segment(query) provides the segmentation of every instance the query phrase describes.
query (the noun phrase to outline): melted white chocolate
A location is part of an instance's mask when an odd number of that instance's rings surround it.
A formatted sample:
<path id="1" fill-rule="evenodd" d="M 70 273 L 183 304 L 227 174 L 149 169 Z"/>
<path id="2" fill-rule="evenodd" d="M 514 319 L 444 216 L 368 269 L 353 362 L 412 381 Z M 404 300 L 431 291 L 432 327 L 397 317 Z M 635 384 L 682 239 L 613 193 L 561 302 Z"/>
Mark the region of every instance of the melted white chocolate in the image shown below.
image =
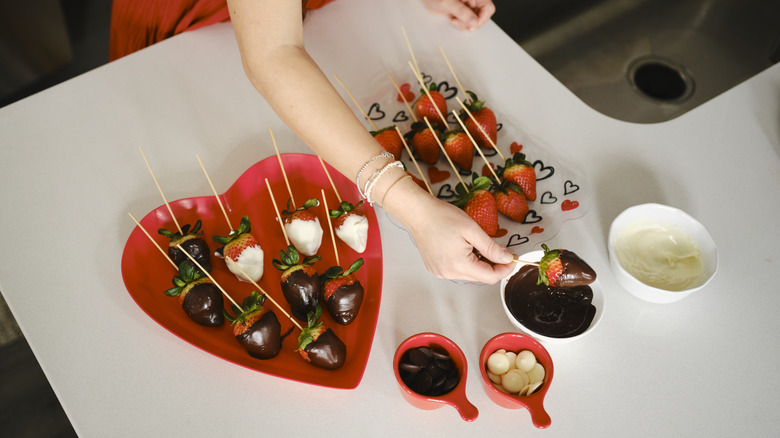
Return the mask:
<path id="1" fill-rule="evenodd" d="M 637 221 L 626 226 L 619 232 L 614 245 L 614 251 L 622 267 L 640 281 L 650 286 L 671 291 L 682 291 L 700 285 L 705 276 L 705 265 L 696 241 L 685 230 L 678 226 L 659 224 L 649 224 L 644 221 Z"/>

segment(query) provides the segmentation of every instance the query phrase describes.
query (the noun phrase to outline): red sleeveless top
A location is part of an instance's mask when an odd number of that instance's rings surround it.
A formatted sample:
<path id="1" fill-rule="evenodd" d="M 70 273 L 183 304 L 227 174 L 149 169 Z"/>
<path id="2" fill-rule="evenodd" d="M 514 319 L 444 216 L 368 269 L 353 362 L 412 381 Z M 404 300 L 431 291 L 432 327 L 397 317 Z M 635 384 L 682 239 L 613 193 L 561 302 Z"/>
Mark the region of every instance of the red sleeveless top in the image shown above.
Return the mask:
<path id="1" fill-rule="evenodd" d="M 228 9 L 225 0 L 114 0 L 112 6 L 110 34 L 109 60 L 114 60 L 182 32 L 196 29 L 220 22 L 226 22 L 230 20 Z M 304 12 L 319 8 L 334 0 L 302 0 Z"/>

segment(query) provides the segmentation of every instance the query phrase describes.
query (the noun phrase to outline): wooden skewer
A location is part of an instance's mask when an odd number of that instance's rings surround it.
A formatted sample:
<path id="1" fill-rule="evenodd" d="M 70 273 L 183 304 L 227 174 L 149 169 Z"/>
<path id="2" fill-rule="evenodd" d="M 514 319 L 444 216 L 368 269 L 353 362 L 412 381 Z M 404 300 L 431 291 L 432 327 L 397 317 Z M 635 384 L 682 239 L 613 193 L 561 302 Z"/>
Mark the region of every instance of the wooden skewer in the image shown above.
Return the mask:
<path id="1" fill-rule="evenodd" d="M 410 43 L 404 27 L 402 26 L 401 25 L 402 32 L 412 60 L 414 64 L 414 68 L 415 72 L 419 72 L 420 70 L 417 62 L 415 57 Z"/>
<path id="2" fill-rule="evenodd" d="M 152 242 L 155 246 L 165 257 L 171 264 L 174 268 L 178 270 L 178 267 L 168 255 L 166 251 L 164 251 L 154 239 L 140 223 L 133 215 L 132 213 L 128 213 L 135 223 Z"/>
<path id="3" fill-rule="evenodd" d="M 465 112 L 470 118 L 489 142 L 493 148 L 498 154 L 503 161 L 505 161 L 505 158 L 495 143 L 490 137 L 479 122 L 476 119 L 466 106 L 460 99 L 456 97 L 457 102 L 461 105 Z"/>
<path id="4" fill-rule="evenodd" d="M 265 182 L 271 198 L 273 207 L 275 211 L 276 215 L 286 242 L 286 246 L 290 246 L 290 241 L 286 232 L 283 221 L 280 214 L 269 182 L 267 178 L 265 178 Z"/>
<path id="5" fill-rule="evenodd" d="M 516 263 L 521 263 L 525 265 L 530 265 L 539 266 L 540 264 L 540 262 L 535 262 L 523 260 L 519 259 L 519 257 L 515 255 L 514 259 L 513 257 L 513 262 Z"/>
<path id="6" fill-rule="evenodd" d="M 431 186 L 430 186 L 417 161 L 412 153 L 410 148 L 407 143 L 399 128 L 396 126 L 395 128 L 401 139 L 404 146 L 412 161 L 427 189 L 431 195 L 434 195 Z"/>
<path id="7" fill-rule="evenodd" d="M 446 55 L 442 46 L 438 46 L 444 59 L 449 69 L 459 88 L 465 97 L 467 97 L 466 91 L 465 89 L 460 82 L 455 72 Z"/>
<path id="8" fill-rule="evenodd" d="M 139 149 L 150 173 L 164 202 L 178 230 L 180 234 L 184 234 L 183 233 L 182 229 L 177 220 L 169 204 L 149 163 L 142 148 L 139 145 Z"/>
<path id="9" fill-rule="evenodd" d="M 363 109 L 355 97 L 338 76 L 334 74 L 334 77 L 339 83 L 343 87 L 359 110 L 368 121 L 371 125 L 374 131 L 378 131 L 379 130 L 377 126 L 374 122 Z"/>
<path id="10" fill-rule="evenodd" d="M 317 156 L 323 169 L 327 177 L 340 204 L 341 204 L 342 200 L 342 199 L 330 174 L 324 162 L 321 157 Z"/>
<path id="11" fill-rule="evenodd" d="M 410 104 L 406 99 L 406 96 L 402 92 L 400 88 L 392 75 L 393 74 L 388 74 L 388 75 L 396 90 L 401 97 L 409 112 L 414 122 L 418 122 L 418 119 L 415 112 L 412 108 Z"/>
<path id="12" fill-rule="evenodd" d="M 303 327 L 286 311 L 257 283 L 249 277 L 243 269 L 234 261 L 230 258 L 227 258 L 240 272 L 242 274 L 249 280 L 254 287 L 255 287 L 262 293 L 295 325 L 299 329 L 303 332 Z"/>
<path id="13" fill-rule="evenodd" d="M 460 175 L 456 167 L 447 153 L 441 141 L 438 136 L 434 135 L 435 139 L 441 150 L 444 155 L 451 166 L 455 174 L 466 191 L 468 191 L 468 187 Z M 431 130 L 435 132 L 427 118 L 428 117 L 424 117 L 424 121 Z"/>
<path id="14" fill-rule="evenodd" d="M 327 218 L 328 226 L 329 227 L 336 260 L 336 265 L 340 266 L 339 256 L 337 246 L 336 244 L 334 231 L 331 220 L 328 206 L 324 191 L 321 188 L 321 196 L 322 196 Z"/>
<path id="15" fill-rule="evenodd" d="M 433 105 L 444 124 L 446 129 L 449 130 L 449 125 L 444 115 L 442 114 L 437 105 L 433 104 L 434 102 L 427 87 L 425 85 L 422 78 L 418 72 L 414 71 L 414 66 L 409 61 L 409 65 L 412 69 L 415 75 L 415 76 L 424 92 Z"/>
<path id="16" fill-rule="evenodd" d="M 217 286 L 226 298 L 235 306 L 243 312 L 243 308 L 235 302 L 231 296 L 218 284 L 211 274 L 200 265 L 181 245 L 177 245 L 177 247 L 209 278 L 215 286 Z"/>
<path id="17" fill-rule="evenodd" d="M 487 159 L 474 139 L 467 129 L 455 110 L 451 111 L 459 123 L 464 131 L 467 135 L 477 151 L 493 175 L 495 179 L 497 184 L 501 185 L 501 181 L 496 173 L 491 164 Z"/>
<path id="18" fill-rule="evenodd" d="M 196 157 L 206 177 L 214 195 L 222 211 L 231 233 L 234 231 L 229 218 L 226 211 L 216 190 L 202 162 L 199 156 L 196 153 Z"/>
<path id="19" fill-rule="evenodd" d="M 281 171 L 290 197 L 293 209 L 297 207 L 296 206 L 294 199 L 293 193 L 283 165 L 282 161 L 273 132 L 270 127 L 269 130 L 277 158 L 280 165 Z"/>

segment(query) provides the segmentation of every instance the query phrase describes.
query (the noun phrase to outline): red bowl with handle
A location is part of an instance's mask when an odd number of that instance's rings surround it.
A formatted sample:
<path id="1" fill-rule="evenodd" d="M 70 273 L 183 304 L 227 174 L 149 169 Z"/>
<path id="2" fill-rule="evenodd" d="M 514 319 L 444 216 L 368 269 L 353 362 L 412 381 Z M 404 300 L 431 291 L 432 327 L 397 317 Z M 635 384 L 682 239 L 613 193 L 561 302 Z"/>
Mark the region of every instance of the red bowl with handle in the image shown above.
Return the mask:
<path id="1" fill-rule="evenodd" d="M 552 381 L 554 373 L 553 361 L 547 350 L 536 340 L 528 336 L 518 333 L 503 333 L 495 336 L 486 343 L 480 355 L 479 363 L 483 386 L 488 396 L 498 405 L 510 409 L 526 408 L 530 413 L 533 424 L 538 428 L 546 428 L 550 426 L 551 420 L 543 405 L 544 399 Z M 516 352 L 523 350 L 530 350 L 536 356 L 537 362 L 545 368 L 545 375 L 542 386 L 535 392 L 528 396 L 518 396 L 507 394 L 496 388 L 488 377 L 486 371 L 487 358 L 498 349 Z"/>
<path id="2" fill-rule="evenodd" d="M 394 373 L 402 394 L 410 404 L 421 409 L 432 410 L 447 405 L 453 406 L 459 413 L 464 421 L 474 421 L 478 415 L 478 409 L 467 400 L 465 390 L 466 386 L 467 366 L 467 361 L 463 352 L 454 342 L 442 335 L 427 332 L 414 335 L 402 342 L 397 349 L 393 361 Z M 450 392 L 441 396 L 433 397 L 422 395 L 409 388 L 402 380 L 399 369 L 399 364 L 404 353 L 417 347 L 427 347 L 435 350 L 446 351 L 452 360 L 459 374 L 459 381 L 456 387 Z"/>

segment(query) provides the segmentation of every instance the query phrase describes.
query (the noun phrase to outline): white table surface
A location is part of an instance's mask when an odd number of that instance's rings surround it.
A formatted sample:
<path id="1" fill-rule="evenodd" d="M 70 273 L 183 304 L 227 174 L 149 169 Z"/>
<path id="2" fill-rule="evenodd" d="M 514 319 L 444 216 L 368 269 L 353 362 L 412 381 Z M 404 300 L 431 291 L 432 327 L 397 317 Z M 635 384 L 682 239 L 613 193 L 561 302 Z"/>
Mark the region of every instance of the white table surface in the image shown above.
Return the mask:
<path id="1" fill-rule="evenodd" d="M 244 77 L 230 24 L 222 24 L 180 35 L 0 110 L 0 240 L 0 288 L 77 432 L 82 436 L 202 436 L 238 434 L 252 436 L 401 436 L 425 433 L 437 436 L 539 435 L 549 436 L 770 436 L 779 432 L 775 421 L 780 382 L 778 345 L 780 293 L 776 280 L 780 204 L 780 65 L 769 69 L 675 120 L 649 126 L 611 120 L 584 105 L 492 23 L 472 34 L 455 31 L 444 21 L 425 13 L 417 0 L 340 0 L 306 18 L 307 47 L 328 75 L 338 74 L 346 84 L 362 84 L 404 67 L 409 57 L 400 28 L 404 25 L 419 57 L 442 63 L 437 46 L 444 46 L 462 81 L 472 83 L 499 112 L 511 115 L 583 173 L 593 203 L 585 217 L 565 223 L 549 244 L 574 250 L 597 270 L 608 303 L 602 323 L 588 336 L 571 344 L 547 346 L 555 363 L 555 377 L 544 404 L 553 421 L 549 429 L 536 430 L 526 410 L 509 410 L 496 406 L 482 390 L 476 361 L 483 343 L 496 334 L 514 330 L 503 313 L 495 286 L 459 285 L 428 274 L 406 233 L 379 214 L 385 262 L 382 304 L 375 338 L 363 380 L 355 390 L 328 389 L 276 378 L 231 364 L 181 341 L 144 314 L 125 290 L 120 271 L 120 256 L 133 225 L 126 212 L 142 216 L 161 203 L 137 149 L 143 145 L 169 200 L 211 194 L 193 155 L 200 153 L 218 190 L 223 191 L 250 165 L 274 152 L 267 134 L 272 127 L 285 152 L 310 152 L 281 122 Z M 721 249 L 718 277 L 702 291 L 675 304 L 653 305 L 625 293 L 610 274 L 605 241 L 610 221 L 624 208 L 649 201 L 677 206 L 702 221 Z M 403 400 L 392 374 L 392 355 L 404 338 L 422 331 L 440 332 L 458 343 L 469 359 L 467 395 L 481 413 L 473 423 L 463 422 L 452 407 L 422 411 Z"/>

